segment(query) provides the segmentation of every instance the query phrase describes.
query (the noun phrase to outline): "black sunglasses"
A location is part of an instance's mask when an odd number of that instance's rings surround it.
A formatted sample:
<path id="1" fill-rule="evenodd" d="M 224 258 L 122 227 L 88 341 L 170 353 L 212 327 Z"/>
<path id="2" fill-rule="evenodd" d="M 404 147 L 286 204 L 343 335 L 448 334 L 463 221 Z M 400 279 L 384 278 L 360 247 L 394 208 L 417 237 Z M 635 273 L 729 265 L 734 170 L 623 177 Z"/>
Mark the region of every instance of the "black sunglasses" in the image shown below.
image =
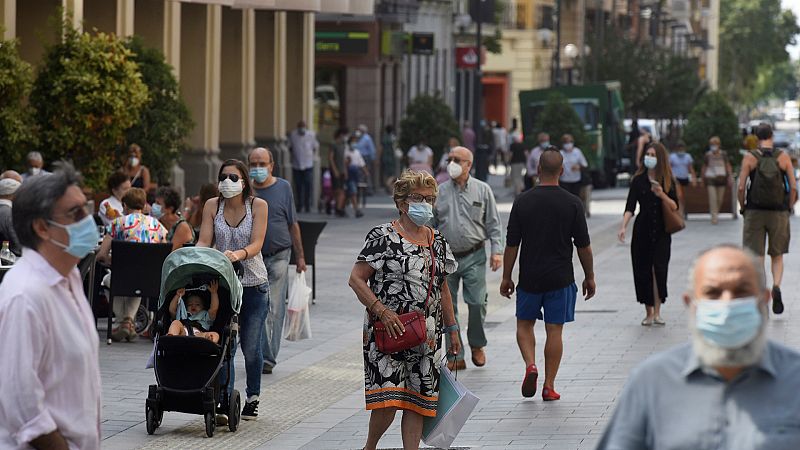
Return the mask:
<path id="1" fill-rule="evenodd" d="M 240 176 L 237 174 L 220 174 L 218 177 L 219 182 L 223 182 L 227 179 L 229 179 L 234 182 L 238 182 L 240 180 Z"/>

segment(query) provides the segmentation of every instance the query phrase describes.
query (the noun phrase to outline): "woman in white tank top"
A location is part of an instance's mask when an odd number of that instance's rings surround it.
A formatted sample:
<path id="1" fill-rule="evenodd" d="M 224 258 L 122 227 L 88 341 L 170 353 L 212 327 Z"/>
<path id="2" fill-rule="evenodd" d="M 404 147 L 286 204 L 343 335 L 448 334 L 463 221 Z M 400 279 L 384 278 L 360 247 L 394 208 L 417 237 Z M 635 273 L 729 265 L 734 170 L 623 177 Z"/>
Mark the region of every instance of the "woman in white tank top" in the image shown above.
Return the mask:
<path id="1" fill-rule="evenodd" d="M 204 206 L 202 222 L 197 246 L 213 247 L 222 252 L 234 263 L 240 262 L 243 266 L 242 283 L 243 287 L 242 304 L 239 316 L 239 337 L 245 359 L 246 373 L 246 399 L 241 418 L 247 420 L 257 419 L 258 398 L 260 390 L 263 361 L 261 342 L 269 305 L 269 286 L 267 272 L 261 253 L 261 249 L 267 229 L 267 218 L 268 204 L 263 200 L 253 196 L 247 168 L 242 161 L 231 159 L 223 163 L 218 176 L 220 197 L 208 199 Z M 229 392 L 233 390 L 235 370 L 222 371 L 223 382 L 230 372 Z M 222 410 L 227 411 L 227 405 L 223 405 Z"/>

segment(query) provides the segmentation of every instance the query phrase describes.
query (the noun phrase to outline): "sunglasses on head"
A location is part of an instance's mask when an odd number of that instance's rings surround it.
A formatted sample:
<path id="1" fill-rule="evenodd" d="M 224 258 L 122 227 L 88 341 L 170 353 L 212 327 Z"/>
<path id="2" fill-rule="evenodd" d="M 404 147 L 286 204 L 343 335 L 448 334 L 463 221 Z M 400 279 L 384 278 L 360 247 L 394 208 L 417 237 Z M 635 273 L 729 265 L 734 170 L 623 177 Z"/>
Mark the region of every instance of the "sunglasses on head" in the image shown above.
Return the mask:
<path id="1" fill-rule="evenodd" d="M 223 182 L 227 179 L 229 179 L 234 182 L 238 182 L 240 180 L 240 176 L 237 174 L 226 174 L 222 173 L 224 174 L 220 174 L 218 178 L 219 182 Z"/>

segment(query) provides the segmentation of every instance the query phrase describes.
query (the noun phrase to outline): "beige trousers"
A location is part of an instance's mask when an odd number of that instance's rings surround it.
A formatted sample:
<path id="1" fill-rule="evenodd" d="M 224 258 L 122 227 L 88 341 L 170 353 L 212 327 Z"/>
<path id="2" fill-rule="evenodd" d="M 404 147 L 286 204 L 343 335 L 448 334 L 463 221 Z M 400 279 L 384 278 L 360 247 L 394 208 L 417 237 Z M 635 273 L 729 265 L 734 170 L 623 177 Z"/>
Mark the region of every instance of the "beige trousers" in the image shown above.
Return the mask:
<path id="1" fill-rule="evenodd" d="M 712 218 L 712 221 L 716 222 L 718 219 L 718 215 L 721 208 L 724 197 L 726 186 L 712 186 L 707 186 L 709 202 L 709 207 Z"/>
<path id="2" fill-rule="evenodd" d="M 114 297 L 113 311 L 115 315 L 117 323 L 119 323 L 126 318 L 134 319 L 141 301 L 141 297 L 120 297 Z"/>

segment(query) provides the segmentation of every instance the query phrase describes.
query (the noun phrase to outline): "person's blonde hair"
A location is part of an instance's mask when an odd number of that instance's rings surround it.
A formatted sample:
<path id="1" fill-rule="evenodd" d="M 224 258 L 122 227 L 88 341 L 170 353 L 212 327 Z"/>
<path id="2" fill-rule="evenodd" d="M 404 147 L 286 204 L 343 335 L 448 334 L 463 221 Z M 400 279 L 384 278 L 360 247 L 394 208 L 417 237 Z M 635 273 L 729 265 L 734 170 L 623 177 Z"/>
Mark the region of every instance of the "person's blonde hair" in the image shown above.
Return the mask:
<path id="1" fill-rule="evenodd" d="M 719 137 L 717 136 L 712 136 L 709 140 L 709 142 L 710 144 L 721 145 L 721 141 Z"/>
<path id="2" fill-rule="evenodd" d="M 143 189 L 139 188 L 130 188 L 126 193 L 121 200 L 121 203 L 129 209 L 132 210 L 142 210 L 146 203 L 146 193 Z"/>
<path id="3" fill-rule="evenodd" d="M 424 171 L 405 170 L 395 182 L 393 192 L 393 198 L 396 204 L 398 204 L 403 201 L 411 194 L 413 190 L 421 188 L 433 188 L 434 195 L 438 195 L 438 185 L 435 179 L 428 172 Z"/>

